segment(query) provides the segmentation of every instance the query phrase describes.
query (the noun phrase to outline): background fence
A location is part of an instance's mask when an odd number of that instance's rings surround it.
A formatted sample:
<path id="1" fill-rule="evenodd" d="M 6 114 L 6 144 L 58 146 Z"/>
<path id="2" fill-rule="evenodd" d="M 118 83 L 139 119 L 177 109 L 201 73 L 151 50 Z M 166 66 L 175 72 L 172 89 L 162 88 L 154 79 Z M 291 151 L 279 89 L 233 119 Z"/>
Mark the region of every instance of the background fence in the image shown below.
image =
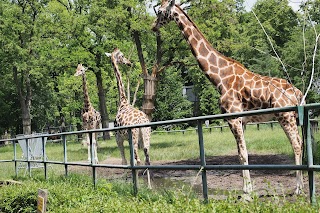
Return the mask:
<path id="1" fill-rule="evenodd" d="M 127 126 L 103 129 L 90 130 L 86 131 L 66 132 L 55 134 L 32 135 L 17 139 L 18 138 L 0 140 L 0 142 L 7 141 L 12 142 L 13 146 L 13 159 L 4 160 L 0 160 L 0 163 L 5 162 L 14 162 L 15 168 L 15 175 L 18 176 L 18 163 L 24 162 L 27 163 L 27 171 L 31 177 L 31 163 L 40 163 L 43 165 L 45 178 L 47 178 L 48 165 L 53 164 L 57 164 L 64 165 L 65 175 L 68 176 L 68 166 L 72 165 L 83 166 L 90 166 L 92 170 L 92 177 L 94 188 L 97 182 L 96 173 L 96 168 L 100 167 L 109 168 L 118 168 L 131 170 L 134 193 L 138 194 L 137 179 L 137 170 L 141 169 L 182 170 L 194 170 L 201 171 L 202 181 L 202 190 L 203 196 L 206 201 L 208 200 L 208 191 L 206 170 L 301 170 L 308 171 L 309 185 L 310 201 L 315 204 L 315 171 L 320 171 L 320 165 L 314 165 L 313 160 L 312 132 L 311 123 L 309 117 L 309 110 L 320 109 L 320 104 L 310 104 L 303 106 L 266 109 L 250 111 L 239 113 L 222 114 L 216 115 L 196 117 L 190 118 L 157 122 L 153 122 L 149 124 L 143 124 L 132 126 Z M 267 165 L 208 165 L 206 161 L 203 137 L 203 125 L 206 120 L 227 119 L 264 114 L 271 114 L 288 111 L 294 111 L 298 112 L 298 124 L 303 126 L 303 137 L 306 151 L 307 163 L 303 165 L 277 165 L 273 164 Z M 154 127 L 178 124 L 179 123 L 197 122 L 197 130 L 199 145 L 199 155 L 200 163 L 192 165 L 134 165 L 134 155 L 131 131 L 134 128 L 150 126 Z M 91 155 L 91 159 L 93 159 L 92 142 L 92 133 L 114 131 L 127 129 L 129 134 L 130 158 L 130 165 L 96 164 L 92 162 L 88 163 L 69 162 L 67 154 L 67 143 L 66 136 L 71 135 L 89 133 L 90 137 Z M 61 137 L 64 152 L 63 161 L 51 161 L 46 158 L 42 158 L 41 160 L 35 160 L 28 157 L 25 159 L 18 159 L 16 145 L 19 140 L 32 140 L 36 138 L 41 138 L 38 143 L 42 142 L 42 153 L 44 157 L 46 154 L 45 141 L 47 137 L 56 135 Z M 220 127 L 218 128 L 223 128 L 226 126 Z"/>

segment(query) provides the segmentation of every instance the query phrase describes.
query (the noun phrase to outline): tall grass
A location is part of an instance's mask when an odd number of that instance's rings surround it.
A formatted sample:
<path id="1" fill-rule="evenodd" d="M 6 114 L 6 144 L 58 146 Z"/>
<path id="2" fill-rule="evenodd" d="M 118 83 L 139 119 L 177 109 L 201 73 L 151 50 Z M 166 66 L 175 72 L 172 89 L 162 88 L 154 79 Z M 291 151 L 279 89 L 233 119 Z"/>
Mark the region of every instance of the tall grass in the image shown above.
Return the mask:
<path id="1" fill-rule="evenodd" d="M 265 199 L 262 203 L 260 198 L 254 197 L 252 202 L 243 202 L 232 196 L 232 192 L 225 200 L 211 200 L 206 204 L 196 196 L 190 192 L 179 190 L 175 190 L 165 189 L 161 191 L 153 191 L 143 188 L 136 198 L 132 193 L 132 185 L 120 182 L 110 182 L 102 181 L 95 190 L 91 187 L 90 178 L 83 176 L 74 174 L 66 178 L 56 176 L 46 181 L 39 179 L 27 180 L 22 184 L 2 186 L 0 192 L 0 212 L 35 212 L 37 204 L 37 192 L 39 188 L 46 189 L 49 191 L 47 211 L 54 213 L 71 213 L 75 212 L 79 213 L 112 212 L 273 212 L 277 213 L 290 212 L 318 212 L 317 207 L 309 205 L 307 199 L 303 196 L 296 197 L 295 202 L 288 202 L 284 197 L 276 197 Z"/>

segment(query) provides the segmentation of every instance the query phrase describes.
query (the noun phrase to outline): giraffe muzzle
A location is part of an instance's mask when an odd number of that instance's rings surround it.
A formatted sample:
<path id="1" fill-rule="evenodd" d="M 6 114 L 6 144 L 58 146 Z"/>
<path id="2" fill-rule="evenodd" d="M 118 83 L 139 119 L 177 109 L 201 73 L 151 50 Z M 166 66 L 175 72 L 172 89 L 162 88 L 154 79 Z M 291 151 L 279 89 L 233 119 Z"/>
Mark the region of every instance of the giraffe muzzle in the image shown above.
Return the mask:
<path id="1" fill-rule="evenodd" d="M 155 22 L 152 26 L 151 30 L 154 32 L 158 32 L 159 28 L 158 28 L 156 23 Z"/>

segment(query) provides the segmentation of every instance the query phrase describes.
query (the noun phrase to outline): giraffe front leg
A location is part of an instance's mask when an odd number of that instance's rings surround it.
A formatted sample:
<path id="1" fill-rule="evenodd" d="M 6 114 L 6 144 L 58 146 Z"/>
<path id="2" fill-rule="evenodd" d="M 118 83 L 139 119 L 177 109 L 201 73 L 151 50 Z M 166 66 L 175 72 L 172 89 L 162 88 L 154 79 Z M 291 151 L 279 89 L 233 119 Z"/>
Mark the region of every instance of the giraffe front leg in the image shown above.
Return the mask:
<path id="1" fill-rule="evenodd" d="M 94 159 L 94 163 L 98 164 L 99 162 L 97 152 L 97 143 L 96 136 L 95 138 L 96 133 L 92 133 L 92 142 L 94 153 L 93 152 L 94 157 L 93 155 Z"/>
<path id="2" fill-rule="evenodd" d="M 91 157 L 90 144 L 90 140 L 89 133 L 86 133 L 86 138 L 88 139 L 86 139 L 88 154 L 88 162 L 91 162 Z"/>
<path id="3" fill-rule="evenodd" d="M 245 142 L 243 130 L 241 118 L 237 118 L 237 119 L 228 120 L 229 125 L 232 132 L 236 140 L 237 144 L 239 160 L 242 165 L 248 165 L 248 154 L 246 144 Z M 242 170 L 243 182 L 243 190 L 245 194 L 250 194 L 253 192 L 253 188 L 252 184 L 249 170 Z"/>

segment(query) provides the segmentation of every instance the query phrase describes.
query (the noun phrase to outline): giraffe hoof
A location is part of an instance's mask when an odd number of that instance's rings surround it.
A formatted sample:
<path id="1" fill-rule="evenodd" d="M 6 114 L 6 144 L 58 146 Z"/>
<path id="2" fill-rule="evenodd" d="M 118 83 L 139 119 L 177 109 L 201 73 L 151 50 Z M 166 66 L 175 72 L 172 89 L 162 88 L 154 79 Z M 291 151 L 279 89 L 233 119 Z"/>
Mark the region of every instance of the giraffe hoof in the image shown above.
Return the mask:
<path id="1" fill-rule="evenodd" d="M 297 195 L 301 195 L 302 193 L 302 192 L 301 188 L 296 188 L 295 193 Z"/>
<path id="2" fill-rule="evenodd" d="M 243 202 L 252 202 L 253 200 L 252 195 L 250 194 L 245 193 L 243 194 L 238 197 L 240 201 L 241 200 Z"/>

